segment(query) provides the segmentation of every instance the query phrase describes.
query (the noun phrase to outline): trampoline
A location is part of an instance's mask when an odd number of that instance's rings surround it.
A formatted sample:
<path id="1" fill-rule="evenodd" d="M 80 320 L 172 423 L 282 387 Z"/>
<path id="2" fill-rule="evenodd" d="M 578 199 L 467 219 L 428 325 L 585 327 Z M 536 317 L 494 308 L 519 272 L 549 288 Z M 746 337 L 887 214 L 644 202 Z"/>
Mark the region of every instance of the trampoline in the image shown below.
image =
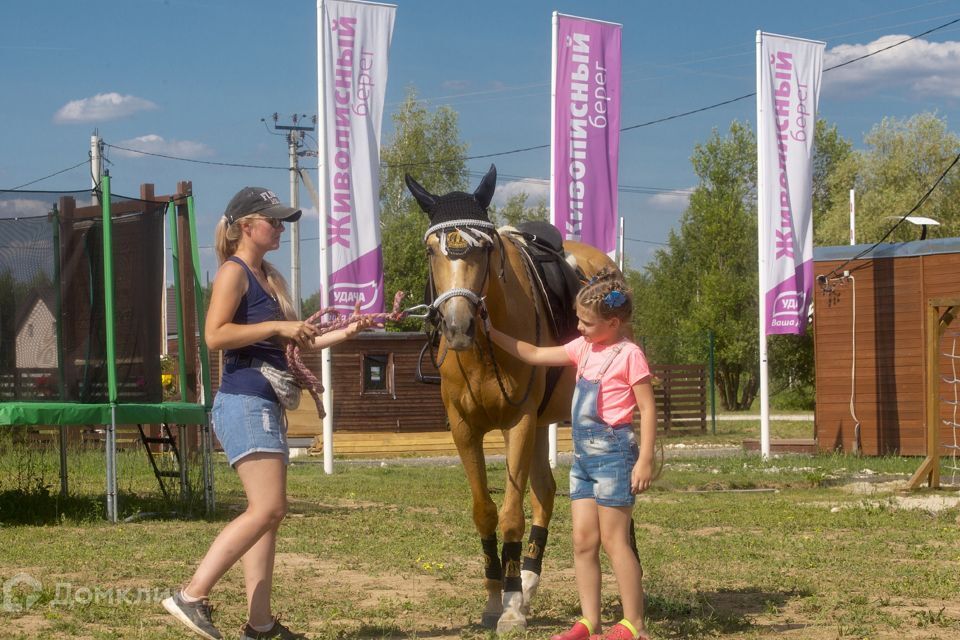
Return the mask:
<path id="1" fill-rule="evenodd" d="M 195 327 L 203 327 L 204 317 L 193 194 L 165 201 L 111 196 L 110 175 L 104 176 L 99 190 L 70 192 L 0 191 L 0 425 L 39 425 L 59 427 L 61 494 L 67 494 L 66 456 L 68 428 L 99 425 L 104 429 L 107 519 L 118 521 L 117 458 L 117 425 L 179 425 L 183 434 L 187 425 L 198 427 L 204 503 L 208 515 L 214 507 L 210 410 L 212 398 L 208 353 L 203 339 L 198 340 L 197 375 L 190 385 L 188 379 L 183 282 L 188 277 L 194 291 Z M 172 257 L 177 324 L 179 400 L 164 402 L 161 366 L 165 218 Z M 189 250 L 189 259 L 180 260 L 182 248 Z"/>

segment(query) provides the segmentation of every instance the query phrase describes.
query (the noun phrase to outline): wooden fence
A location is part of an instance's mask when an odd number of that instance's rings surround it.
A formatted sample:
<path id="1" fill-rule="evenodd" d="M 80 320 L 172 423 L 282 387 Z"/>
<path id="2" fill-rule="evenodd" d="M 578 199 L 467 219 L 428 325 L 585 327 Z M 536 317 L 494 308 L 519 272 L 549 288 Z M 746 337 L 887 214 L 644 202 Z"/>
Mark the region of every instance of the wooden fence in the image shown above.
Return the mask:
<path id="1" fill-rule="evenodd" d="M 705 432 L 707 425 L 707 392 L 709 381 L 705 365 L 695 364 L 693 365 L 650 365 L 654 378 L 654 391 L 657 405 L 658 423 L 658 432 L 669 435 L 677 435 L 690 432 Z M 640 418 L 635 415 L 635 422 Z"/>

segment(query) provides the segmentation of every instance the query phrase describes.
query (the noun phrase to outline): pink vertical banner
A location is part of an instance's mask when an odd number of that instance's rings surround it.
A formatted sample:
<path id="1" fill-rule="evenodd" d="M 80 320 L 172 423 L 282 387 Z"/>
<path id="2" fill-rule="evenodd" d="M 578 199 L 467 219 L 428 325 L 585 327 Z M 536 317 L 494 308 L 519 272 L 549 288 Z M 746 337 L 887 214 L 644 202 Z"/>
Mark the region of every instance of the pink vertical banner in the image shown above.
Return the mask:
<path id="1" fill-rule="evenodd" d="M 762 324 L 766 334 L 801 334 L 805 332 L 812 298 L 813 263 L 812 182 L 815 126 L 822 72 L 822 59 L 825 43 L 760 32 L 758 39 L 758 227 L 761 294 L 765 303 Z"/>
<path id="2" fill-rule="evenodd" d="M 358 303 L 362 312 L 375 313 L 384 311 L 383 265 L 379 221 L 379 161 L 381 128 L 388 71 L 389 52 L 395 17 L 395 5 L 347 0 L 318 0 L 318 52 L 320 127 L 324 147 L 321 151 L 321 288 L 324 292 L 324 304 L 348 313 Z"/>
<path id="3" fill-rule="evenodd" d="M 551 174 L 552 178 L 551 207 L 552 220 L 566 239 L 578 240 L 594 246 L 613 256 L 616 249 L 618 206 L 618 172 L 621 84 L 621 25 L 554 13 L 554 40 Z"/>

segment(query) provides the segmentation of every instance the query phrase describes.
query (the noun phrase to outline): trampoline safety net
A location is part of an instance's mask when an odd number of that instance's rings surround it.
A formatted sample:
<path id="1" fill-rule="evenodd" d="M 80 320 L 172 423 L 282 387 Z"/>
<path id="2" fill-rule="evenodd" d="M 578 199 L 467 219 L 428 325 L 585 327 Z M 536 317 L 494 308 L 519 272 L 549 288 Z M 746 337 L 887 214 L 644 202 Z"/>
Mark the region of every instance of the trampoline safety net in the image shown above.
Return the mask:
<path id="1" fill-rule="evenodd" d="M 104 299 L 103 226 L 100 206 L 93 203 L 91 192 L 19 192 L 0 192 L 0 401 L 107 403 L 108 399 Z M 160 363 L 163 256 L 163 205 L 116 196 L 111 200 L 113 240 L 113 270 L 118 402 L 161 402 L 162 396 Z"/>

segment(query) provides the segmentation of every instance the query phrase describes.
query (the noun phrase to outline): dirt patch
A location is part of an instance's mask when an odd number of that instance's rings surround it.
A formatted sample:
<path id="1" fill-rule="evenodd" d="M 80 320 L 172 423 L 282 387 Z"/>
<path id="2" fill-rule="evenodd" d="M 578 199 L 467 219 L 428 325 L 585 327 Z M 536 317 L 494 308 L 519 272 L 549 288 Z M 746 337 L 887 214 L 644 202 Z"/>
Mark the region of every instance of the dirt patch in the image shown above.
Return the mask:
<path id="1" fill-rule="evenodd" d="M 321 576 L 326 588 L 339 587 L 365 594 L 365 598 L 357 603 L 361 607 L 375 607 L 386 601 L 400 600 L 414 604 L 425 602 L 431 594 L 457 595 L 459 591 L 455 586 L 436 577 L 422 574 L 396 574 L 386 573 L 374 575 L 345 567 L 337 562 L 302 553 L 277 553 L 275 563 L 277 573 L 290 576 L 297 581 L 311 580 L 313 576 Z"/>
<path id="2" fill-rule="evenodd" d="M 960 496 L 952 496 L 932 494 L 930 495 L 900 495 L 890 496 L 881 500 L 863 500 L 856 502 L 845 502 L 841 503 L 831 502 L 815 503 L 819 506 L 825 506 L 835 513 L 845 509 L 868 508 L 874 509 L 885 508 L 899 510 L 924 511 L 933 514 L 960 507 Z"/>

